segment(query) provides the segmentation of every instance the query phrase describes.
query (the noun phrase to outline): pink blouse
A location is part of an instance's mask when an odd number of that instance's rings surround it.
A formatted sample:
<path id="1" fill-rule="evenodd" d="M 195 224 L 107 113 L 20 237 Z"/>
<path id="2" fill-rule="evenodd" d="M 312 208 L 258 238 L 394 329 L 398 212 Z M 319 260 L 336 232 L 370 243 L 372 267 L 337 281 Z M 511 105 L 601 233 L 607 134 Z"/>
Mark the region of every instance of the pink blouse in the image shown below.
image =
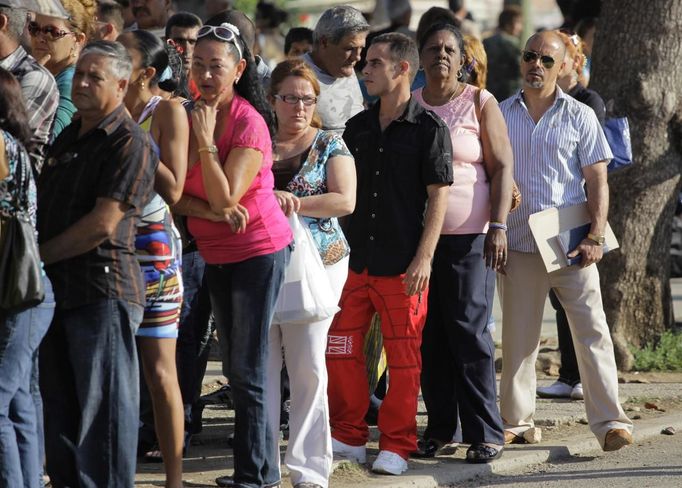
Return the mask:
<path id="1" fill-rule="evenodd" d="M 432 106 L 423 101 L 421 88 L 414 91 L 413 95 L 418 102 L 441 117 L 450 130 L 453 150 L 453 184 L 449 187 L 448 206 L 441 234 L 478 234 L 487 232 L 490 213 L 490 190 L 483 162 L 483 155 L 480 134 L 480 126 L 476 113 L 474 99 L 478 88 L 466 84 L 464 91 L 457 97 L 442 106 Z M 495 97 L 489 92 L 481 89 L 480 100 L 481 110 L 487 101 Z"/>
<path id="2" fill-rule="evenodd" d="M 274 177 L 272 171 L 272 145 L 267 125 L 262 117 L 253 106 L 236 93 L 227 116 L 229 121 L 224 132 L 217 143 L 219 159 L 224 162 L 232 148 L 252 148 L 261 152 L 263 156 L 262 165 L 253 182 L 239 203 L 248 209 L 249 219 L 245 233 L 235 234 L 227 223 L 216 222 L 194 217 L 188 217 L 188 228 L 196 240 L 199 251 L 208 264 L 223 264 L 240 262 L 253 257 L 273 253 L 282 249 L 292 241 L 292 234 L 288 222 L 274 196 Z M 203 182 L 200 161 L 188 169 L 184 190 L 184 194 L 208 201 Z"/>

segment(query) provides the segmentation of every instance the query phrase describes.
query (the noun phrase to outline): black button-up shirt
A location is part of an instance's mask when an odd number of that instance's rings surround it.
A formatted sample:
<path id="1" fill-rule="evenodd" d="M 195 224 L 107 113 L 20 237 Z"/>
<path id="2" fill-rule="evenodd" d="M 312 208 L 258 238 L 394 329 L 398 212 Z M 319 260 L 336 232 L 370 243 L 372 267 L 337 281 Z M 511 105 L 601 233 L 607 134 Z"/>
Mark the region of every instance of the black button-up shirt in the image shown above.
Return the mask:
<path id="1" fill-rule="evenodd" d="M 428 196 L 427 186 L 433 184 L 449 184 L 453 182 L 451 138 L 447 126 L 439 117 L 424 108 L 412 97 L 402 116 L 389 124 L 382 133 L 379 120 L 379 102 L 369 109 L 348 120 L 343 137 L 355 159 L 357 175 L 357 192 L 356 207 L 347 225 L 347 237 L 351 248 L 350 268 L 359 274 L 366 268 L 371 276 L 395 276 L 405 272 L 416 253 L 423 229 L 424 218 Z"/>
<path id="2" fill-rule="evenodd" d="M 104 298 L 115 298 L 144 305 L 144 284 L 138 262 L 135 256 L 135 236 L 140 212 L 151 196 L 158 159 L 149 142 L 148 136 L 130 117 L 122 105 L 101 121 L 98 126 L 79 138 L 80 121 L 76 120 L 63 130 L 49 151 L 38 184 L 38 226 L 40 243 L 46 242 L 60 234 L 95 208 L 97 198 L 110 198 L 131 205 L 111 237 L 87 253 L 46 266 L 46 271 L 53 285 L 57 305 L 65 309 L 85 305 Z"/>

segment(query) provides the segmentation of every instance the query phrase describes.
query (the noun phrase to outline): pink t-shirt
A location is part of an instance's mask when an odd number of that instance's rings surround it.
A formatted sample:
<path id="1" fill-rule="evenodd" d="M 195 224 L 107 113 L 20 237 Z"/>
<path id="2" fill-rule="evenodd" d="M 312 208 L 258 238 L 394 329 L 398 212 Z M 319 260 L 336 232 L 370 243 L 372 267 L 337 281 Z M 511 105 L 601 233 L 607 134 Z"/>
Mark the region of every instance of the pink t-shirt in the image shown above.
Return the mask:
<path id="1" fill-rule="evenodd" d="M 232 148 L 240 147 L 256 149 L 263 154 L 262 165 L 253 182 L 239 203 L 248 209 L 249 219 L 245 233 L 235 234 L 227 223 L 216 222 L 194 217 L 188 217 L 189 230 L 195 238 L 200 253 L 208 264 L 223 264 L 240 262 L 253 257 L 272 253 L 281 250 L 292 241 L 292 234 L 287 220 L 277 202 L 273 193 L 274 183 L 271 139 L 267 125 L 262 117 L 253 106 L 236 93 L 227 116 L 229 121 L 224 132 L 217 143 L 219 159 L 224 162 Z M 184 189 L 184 194 L 207 201 L 201 170 L 201 163 L 197 162 L 188 171 Z"/>
<path id="2" fill-rule="evenodd" d="M 413 95 L 418 102 L 441 117 L 450 130 L 453 150 L 453 184 L 449 187 L 448 206 L 441 234 L 478 234 L 487 232 L 490 210 L 489 185 L 483 163 L 483 155 L 480 134 L 480 126 L 476 113 L 474 99 L 478 88 L 466 84 L 464 91 L 457 97 L 442 106 L 432 106 L 423 101 L 421 88 L 414 91 Z M 494 95 L 483 89 L 480 95 L 481 109 Z"/>

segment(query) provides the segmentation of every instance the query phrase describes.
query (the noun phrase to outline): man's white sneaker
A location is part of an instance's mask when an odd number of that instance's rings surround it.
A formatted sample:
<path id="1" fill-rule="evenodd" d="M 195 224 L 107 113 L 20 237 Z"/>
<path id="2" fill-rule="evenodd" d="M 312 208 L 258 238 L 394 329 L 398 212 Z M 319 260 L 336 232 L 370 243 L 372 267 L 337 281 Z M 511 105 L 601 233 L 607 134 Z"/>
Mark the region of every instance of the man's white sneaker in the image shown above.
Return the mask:
<path id="1" fill-rule="evenodd" d="M 335 460 L 342 459 L 346 459 L 363 464 L 366 462 L 366 446 L 352 446 L 332 438 L 332 444 L 333 456 Z"/>
<path id="2" fill-rule="evenodd" d="M 384 474 L 399 475 L 406 471 L 408 468 L 407 462 L 399 455 L 393 452 L 385 450 L 381 450 L 378 456 L 372 466 L 372 471 L 376 473 Z"/>
<path id="3" fill-rule="evenodd" d="M 573 387 L 565 383 L 558 381 L 547 387 L 539 387 L 536 389 L 537 395 L 541 398 L 570 398 L 573 390 Z"/>
<path id="4" fill-rule="evenodd" d="M 577 383 L 573 388 L 570 395 L 570 398 L 576 400 L 583 400 L 584 398 L 582 383 Z"/>

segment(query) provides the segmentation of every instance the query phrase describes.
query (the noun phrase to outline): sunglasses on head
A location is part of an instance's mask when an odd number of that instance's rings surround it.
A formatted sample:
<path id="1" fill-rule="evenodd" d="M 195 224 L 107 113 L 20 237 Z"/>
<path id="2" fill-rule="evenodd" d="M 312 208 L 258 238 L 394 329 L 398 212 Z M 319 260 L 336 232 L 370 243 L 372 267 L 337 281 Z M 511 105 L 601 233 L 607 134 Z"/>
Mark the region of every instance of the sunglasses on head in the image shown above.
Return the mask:
<path id="1" fill-rule="evenodd" d="M 39 34 L 48 35 L 54 40 L 60 39 L 70 34 L 76 34 L 73 32 L 65 31 L 58 28 L 52 25 L 40 26 L 36 21 L 32 21 L 28 24 L 27 28 L 30 35 L 35 37 L 39 35 Z"/>
<path id="2" fill-rule="evenodd" d="M 532 51 L 524 51 L 522 57 L 524 62 L 529 63 L 535 63 L 539 58 L 544 68 L 550 69 L 554 66 L 555 62 L 554 58 L 550 56 L 546 55 L 542 55 L 539 53 Z"/>
<path id="3" fill-rule="evenodd" d="M 226 23 L 219 26 L 215 26 L 205 25 L 198 30 L 197 39 L 204 37 L 210 34 L 212 34 L 220 40 L 233 44 L 236 48 L 239 54 L 240 59 L 243 57 L 242 50 L 239 45 L 237 38 L 239 34 L 238 29 Z"/>
<path id="4" fill-rule="evenodd" d="M 317 101 L 317 97 L 313 97 L 309 96 L 300 97 L 293 95 L 280 95 L 278 94 L 273 97 L 284 102 L 288 104 L 294 105 L 301 101 L 304 106 L 310 106 L 314 105 Z"/>

